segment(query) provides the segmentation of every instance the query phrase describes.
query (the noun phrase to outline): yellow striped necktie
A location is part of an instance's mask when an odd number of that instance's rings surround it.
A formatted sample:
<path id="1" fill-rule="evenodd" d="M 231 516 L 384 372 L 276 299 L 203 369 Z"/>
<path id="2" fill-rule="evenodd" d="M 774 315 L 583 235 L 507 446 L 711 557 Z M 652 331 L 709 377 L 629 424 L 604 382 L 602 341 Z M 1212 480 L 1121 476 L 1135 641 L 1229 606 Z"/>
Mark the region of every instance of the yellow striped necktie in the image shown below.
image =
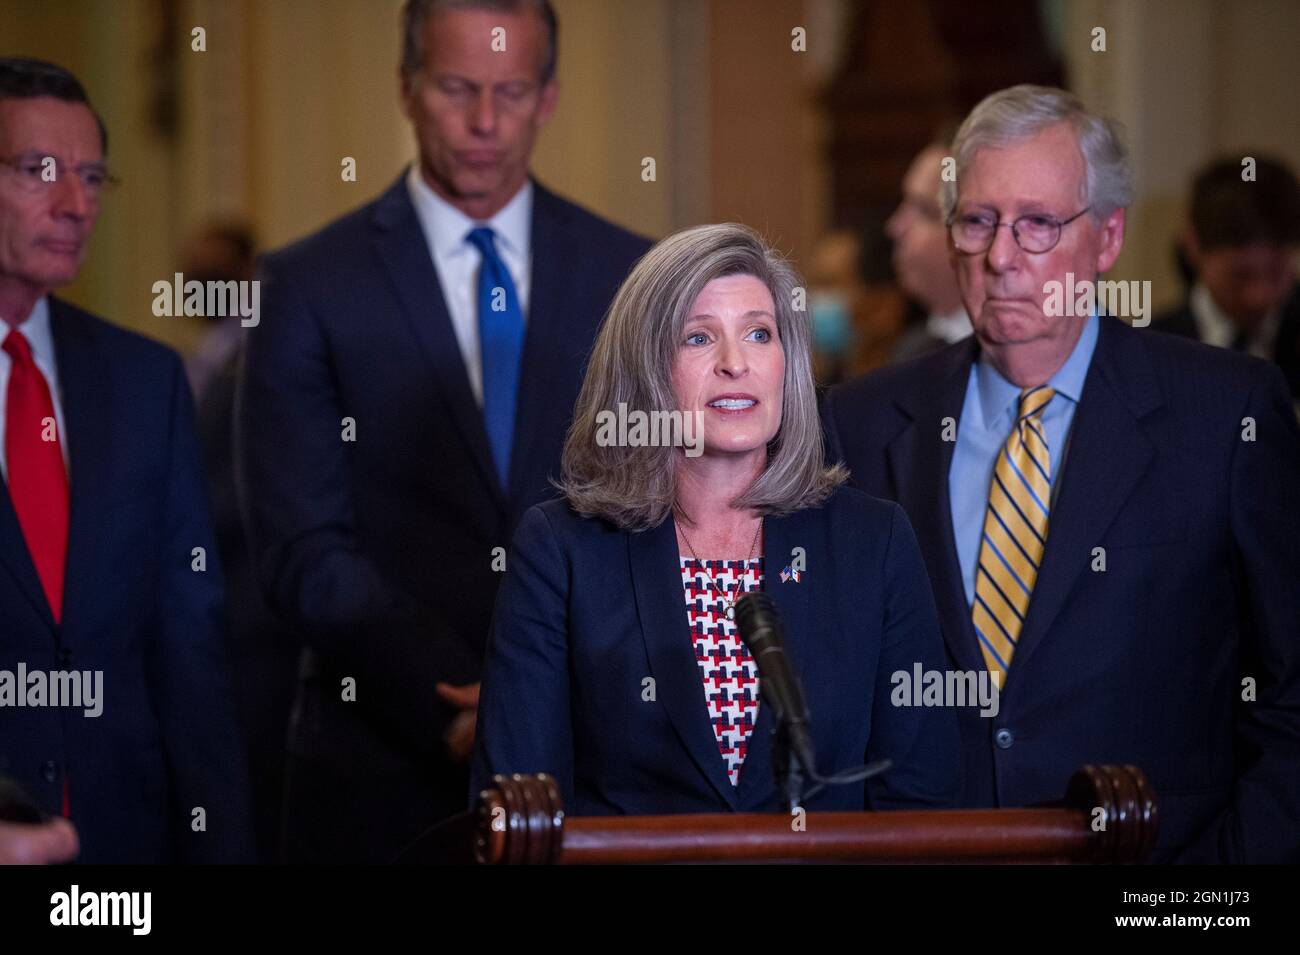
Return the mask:
<path id="1" fill-rule="evenodd" d="M 999 453 L 993 472 L 976 573 L 973 620 L 987 667 L 997 677 L 998 686 L 1004 686 L 1041 563 L 1047 535 L 1051 484 L 1051 463 L 1041 416 L 1056 392 L 1046 385 L 1022 390 L 1015 426 Z"/>

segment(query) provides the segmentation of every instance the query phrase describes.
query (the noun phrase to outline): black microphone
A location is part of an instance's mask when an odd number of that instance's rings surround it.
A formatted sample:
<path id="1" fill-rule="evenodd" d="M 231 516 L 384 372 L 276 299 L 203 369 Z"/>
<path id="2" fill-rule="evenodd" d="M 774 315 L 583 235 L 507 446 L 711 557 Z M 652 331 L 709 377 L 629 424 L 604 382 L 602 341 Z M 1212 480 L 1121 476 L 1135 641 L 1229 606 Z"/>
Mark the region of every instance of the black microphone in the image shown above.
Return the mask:
<path id="1" fill-rule="evenodd" d="M 736 605 L 736 624 L 740 637 L 752 654 L 759 672 L 762 699 L 772 710 L 777 724 L 778 744 L 774 749 L 778 782 L 786 787 L 785 795 L 792 809 L 799 805 L 802 797 L 800 777 L 787 765 L 791 752 L 809 778 L 818 779 L 814 748 L 810 733 L 808 713 L 802 688 L 785 654 L 783 643 L 783 628 L 772 597 L 763 592 L 750 592 L 741 597 Z"/>

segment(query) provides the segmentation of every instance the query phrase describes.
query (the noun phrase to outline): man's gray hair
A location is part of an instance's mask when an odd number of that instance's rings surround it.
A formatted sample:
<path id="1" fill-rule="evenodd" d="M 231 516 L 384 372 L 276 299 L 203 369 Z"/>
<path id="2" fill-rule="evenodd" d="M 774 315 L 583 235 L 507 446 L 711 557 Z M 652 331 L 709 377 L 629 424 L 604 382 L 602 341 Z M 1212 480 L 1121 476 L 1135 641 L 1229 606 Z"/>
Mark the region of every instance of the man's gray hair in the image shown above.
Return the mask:
<path id="1" fill-rule="evenodd" d="M 977 151 L 989 147 L 1000 148 L 1031 137 L 1060 122 L 1068 122 L 1075 133 L 1085 166 L 1085 197 L 1095 221 L 1103 220 L 1116 210 L 1130 206 L 1134 195 L 1133 174 L 1121 127 L 1116 121 L 1089 113 L 1075 94 L 1058 88 L 1022 84 L 990 94 L 975 107 L 959 128 L 952 147 L 956 162 L 956 182 L 944 180 L 941 186 L 940 201 L 945 220 L 953 214 L 958 200 L 958 185 Z"/>
<path id="2" fill-rule="evenodd" d="M 826 466 L 811 363 L 810 331 L 807 312 L 795 310 L 796 289 L 802 287 L 793 268 L 750 227 L 728 223 L 690 228 L 663 239 L 641 258 L 616 294 L 598 333 L 565 443 L 559 487 L 577 513 L 601 517 L 626 531 L 654 528 L 676 511 L 677 474 L 684 456 L 680 448 L 662 445 L 622 447 L 603 445 L 597 441 L 601 411 L 615 412 L 623 402 L 629 409 L 652 413 L 681 409 L 671 381 L 690 309 L 705 286 L 714 279 L 736 275 L 752 275 L 766 286 L 774 301 L 777 338 L 784 355 L 783 405 L 778 432 L 769 445 L 765 469 L 730 505 L 776 516 L 821 503 L 848 477 L 843 465 Z M 696 516 L 676 512 L 689 523 Z"/>
<path id="3" fill-rule="evenodd" d="M 557 63 L 558 25 L 556 14 L 550 0 L 407 0 L 401 13 L 402 41 L 401 76 L 408 79 L 419 72 L 423 65 L 423 33 L 425 21 L 435 12 L 458 10 L 484 10 L 497 13 L 516 14 L 531 10 L 541 17 L 547 29 L 548 46 L 539 81 L 544 85 L 554 77 Z"/>

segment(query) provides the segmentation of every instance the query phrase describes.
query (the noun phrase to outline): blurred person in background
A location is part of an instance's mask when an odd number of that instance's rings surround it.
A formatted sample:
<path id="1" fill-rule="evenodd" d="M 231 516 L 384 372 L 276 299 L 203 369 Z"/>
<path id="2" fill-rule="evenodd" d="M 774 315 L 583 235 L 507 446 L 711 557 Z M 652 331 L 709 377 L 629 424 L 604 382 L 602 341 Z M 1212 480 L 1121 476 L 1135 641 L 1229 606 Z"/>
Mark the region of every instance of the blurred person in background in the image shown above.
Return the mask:
<path id="1" fill-rule="evenodd" d="M 1296 275 L 1296 257 L 1300 247 L 1300 185 L 1291 169 L 1276 160 L 1257 155 L 1253 179 L 1246 179 L 1241 157 L 1221 158 L 1209 164 L 1196 176 L 1192 188 L 1190 222 L 1180 245 L 1195 279 L 1184 304 L 1155 318 L 1153 324 L 1158 329 L 1261 357 L 1280 366 L 1294 400 L 1300 401 L 1300 288 Z"/>
<path id="2" fill-rule="evenodd" d="M 959 341 L 971 333 L 971 324 L 962 301 L 952 261 L 948 232 L 939 204 L 942 164 L 949 151 L 954 127 L 939 135 L 916 156 L 904 177 L 901 203 L 886 222 L 886 232 L 893 244 L 892 263 L 899 285 L 907 296 L 922 307 L 923 314 L 909 325 L 895 342 L 890 355 L 892 362 L 904 361 Z"/>
<path id="3" fill-rule="evenodd" d="M 887 364 L 896 341 L 904 333 L 911 309 L 893 277 L 889 259 L 889 242 L 880 228 L 869 227 L 859 231 L 835 230 L 819 238 L 811 253 L 808 268 L 809 291 L 808 301 L 813 335 L 814 372 L 817 383 L 823 387 Z"/>
<path id="4" fill-rule="evenodd" d="M 859 332 L 856 320 L 861 311 L 866 290 L 858 268 L 861 251 L 859 237 L 849 230 L 836 230 L 821 237 L 814 246 L 809 258 L 808 277 L 808 306 L 811 322 L 815 380 L 820 384 L 826 385 L 842 380 L 858 346 Z"/>
<path id="5" fill-rule="evenodd" d="M 226 578 L 231 636 L 231 676 L 235 707 L 249 761 L 252 806 L 258 855 L 262 862 L 274 862 L 279 842 L 288 727 L 297 680 L 297 662 L 302 646 L 289 627 L 269 609 L 257 581 L 238 498 L 235 472 L 234 439 L 236 385 L 248 329 L 237 315 L 197 317 L 206 327 L 195 349 L 186 360 L 186 369 L 196 401 L 197 425 L 212 502 L 214 531 Z M 181 270 L 186 282 L 245 282 L 254 280 L 256 245 L 251 225 L 238 221 L 214 221 L 199 227 L 185 244 Z"/>
<path id="6" fill-rule="evenodd" d="M 186 281 L 210 282 L 251 281 L 255 276 L 255 242 L 251 227 L 241 222 L 213 222 L 200 227 L 185 242 L 180 269 Z M 205 326 L 196 346 L 185 359 L 186 371 L 196 403 L 201 405 L 206 393 L 215 380 L 223 376 L 233 377 L 242 348 L 245 332 L 239 315 L 199 317 Z"/>

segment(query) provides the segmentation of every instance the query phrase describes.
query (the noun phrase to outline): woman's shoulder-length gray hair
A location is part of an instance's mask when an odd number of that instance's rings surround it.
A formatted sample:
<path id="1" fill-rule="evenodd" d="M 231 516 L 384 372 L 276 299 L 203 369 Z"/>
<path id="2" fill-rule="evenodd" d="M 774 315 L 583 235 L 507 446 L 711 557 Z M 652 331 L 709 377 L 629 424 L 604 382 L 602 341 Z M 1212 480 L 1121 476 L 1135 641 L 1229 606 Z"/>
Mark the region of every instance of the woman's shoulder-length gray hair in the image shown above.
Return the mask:
<path id="1" fill-rule="evenodd" d="M 958 184 L 977 151 L 989 147 L 997 148 L 1031 137 L 1060 122 L 1068 122 L 1075 133 L 1086 170 L 1084 188 L 1094 221 L 1105 220 L 1113 211 L 1131 206 L 1134 196 L 1134 182 L 1131 162 L 1124 142 L 1123 129 L 1117 121 L 1090 113 L 1076 95 L 1060 88 L 1021 84 L 989 94 L 976 106 L 962 123 L 952 144 L 956 170 L 955 180 L 946 177 L 940 188 L 940 205 L 945 218 L 952 216 L 958 200 Z"/>
<path id="2" fill-rule="evenodd" d="M 621 446 L 597 439 L 602 413 L 617 414 L 622 404 L 629 411 L 664 412 L 680 409 L 672 385 L 672 371 L 691 306 L 709 281 L 725 276 L 748 275 L 762 281 L 773 297 L 778 338 L 785 358 L 782 417 L 763 471 L 731 505 L 777 516 L 822 503 L 848 476 L 842 465 L 826 467 L 810 355 L 810 331 L 805 311 L 794 308 L 799 279 L 790 264 L 749 227 L 730 223 L 690 228 L 663 239 L 641 258 L 616 294 L 598 333 L 563 451 L 561 480 L 555 483 L 577 513 L 604 518 L 624 530 L 655 528 L 673 512 L 682 450 L 672 446 Z"/>

